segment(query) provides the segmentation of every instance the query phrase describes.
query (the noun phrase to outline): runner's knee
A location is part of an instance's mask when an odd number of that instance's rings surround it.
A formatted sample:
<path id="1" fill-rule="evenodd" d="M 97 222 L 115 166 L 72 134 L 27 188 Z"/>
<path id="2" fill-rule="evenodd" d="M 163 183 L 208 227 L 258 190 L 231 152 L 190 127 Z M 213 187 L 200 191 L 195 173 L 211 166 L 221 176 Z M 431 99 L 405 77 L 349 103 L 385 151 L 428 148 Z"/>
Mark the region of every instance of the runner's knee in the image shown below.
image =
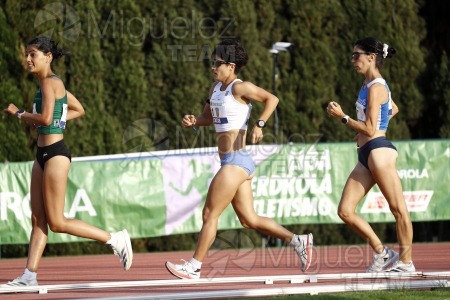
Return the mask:
<path id="1" fill-rule="evenodd" d="M 400 208 L 398 205 L 391 205 L 389 206 L 390 210 L 394 216 L 395 219 L 398 220 L 406 217 L 408 213 L 409 212 L 405 209 Z"/>
<path id="2" fill-rule="evenodd" d="M 337 213 L 340 218 L 345 222 L 351 220 L 354 215 L 355 215 L 355 211 L 354 210 L 346 209 L 348 208 L 339 207 Z"/>
<path id="3" fill-rule="evenodd" d="M 65 226 L 65 222 L 62 220 L 49 220 L 48 223 L 48 225 L 51 231 L 57 233 L 65 233 L 66 231 Z"/>
<path id="4" fill-rule="evenodd" d="M 247 219 L 240 219 L 240 222 L 243 227 L 247 229 L 253 229 L 255 227 L 254 223 L 250 221 Z"/>

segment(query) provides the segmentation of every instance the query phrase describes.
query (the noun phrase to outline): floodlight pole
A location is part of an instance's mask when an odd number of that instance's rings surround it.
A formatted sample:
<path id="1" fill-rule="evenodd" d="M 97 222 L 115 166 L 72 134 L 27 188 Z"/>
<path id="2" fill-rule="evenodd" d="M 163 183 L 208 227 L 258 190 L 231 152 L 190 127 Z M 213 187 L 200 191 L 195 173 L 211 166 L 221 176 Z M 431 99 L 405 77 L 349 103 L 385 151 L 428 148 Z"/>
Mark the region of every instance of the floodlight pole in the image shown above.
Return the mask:
<path id="1" fill-rule="evenodd" d="M 278 74 L 277 74 L 278 54 L 278 50 L 277 52 L 273 52 L 273 93 L 276 97 L 277 95 L 276 83 Z M 278 117 L 277 108 L 275 108 L 274 113 L 274 134 L 276 138 L 278 135 L 279 125 L 279 121 Z"/>
<path id="2" fill-rule="evenodd" d="M 268 51 L 273 54 L 273 93 L 276 97 L 277 96 L 277 92 L 276 83 L 278 75 L 278 55 L 279 51 L 287 51 L 287 48 L 291 46 L 291 43 L 285 42 L 277 42 L 272 45 L 272 48 Z M 277 108 L 275 108 L 274 113 L 274 134 L 276 138 L 278 136 L 279 128 L 279 120 L 278 115 Z"/>

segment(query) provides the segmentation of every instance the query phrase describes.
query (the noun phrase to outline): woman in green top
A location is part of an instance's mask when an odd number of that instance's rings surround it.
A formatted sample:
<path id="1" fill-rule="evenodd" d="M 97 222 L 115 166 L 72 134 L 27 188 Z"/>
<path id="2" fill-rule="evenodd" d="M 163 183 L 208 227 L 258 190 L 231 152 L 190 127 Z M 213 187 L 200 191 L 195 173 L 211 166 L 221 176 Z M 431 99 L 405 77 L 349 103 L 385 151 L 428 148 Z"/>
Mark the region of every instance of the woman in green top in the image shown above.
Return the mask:
<path id="1" fill-rule="evenodd" d="M 29 286 L 38 285 L 36 278 L 38 268 L 48 237 L 48 228 L 54 232 L 65 233 L 80 237 L 96 240 L 110 245 L 119 257 L 126 271 L 131 267 L 133 255 L 130 238 L 126 230 L 110 233 L 76 219 L 67 219 L 64 215 L 65 196 L 68 176 L 71 160 L 70 152 L 64 144 L 63 133 L 67 121 L 83 116 L 84 110 L 81 104 L 70 92 L 66 91 L 64 84 L 53 72 L 52 63 L 67 52 L 59 48 L 55 42 L 47 37 L 41 36 L 33 39 L 27 44 L 26 53 L 26 59 L 28 70 L 38 78 L 39 88 L 34 98 L 33 112 L 27 112 L 13 104 L 9 105 L 4 111 L 37 127 L 39 133 L 37 143 L 38 148 L 32 171 L 30 191 L 32 218 L 32 229 L 29 247 L 27 265 L 23 275 L 8 283 L 9 286 Z"/>

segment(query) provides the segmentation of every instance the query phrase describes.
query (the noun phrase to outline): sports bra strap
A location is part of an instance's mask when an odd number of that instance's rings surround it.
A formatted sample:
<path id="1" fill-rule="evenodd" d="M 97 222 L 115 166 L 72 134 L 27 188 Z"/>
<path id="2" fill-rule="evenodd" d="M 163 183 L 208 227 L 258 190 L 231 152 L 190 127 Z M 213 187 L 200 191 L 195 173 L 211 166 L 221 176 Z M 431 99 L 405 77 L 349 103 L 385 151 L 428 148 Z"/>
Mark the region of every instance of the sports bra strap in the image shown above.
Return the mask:
<path id="1" fill-rule="evenodd" d="M 368 88 L 372 87 L 370 86 L 376 83 L 382 83 L 380 84 L 386 85 L 386 81 L 382 78 L 376 78 L 367 84 L 367 88 Z"/>

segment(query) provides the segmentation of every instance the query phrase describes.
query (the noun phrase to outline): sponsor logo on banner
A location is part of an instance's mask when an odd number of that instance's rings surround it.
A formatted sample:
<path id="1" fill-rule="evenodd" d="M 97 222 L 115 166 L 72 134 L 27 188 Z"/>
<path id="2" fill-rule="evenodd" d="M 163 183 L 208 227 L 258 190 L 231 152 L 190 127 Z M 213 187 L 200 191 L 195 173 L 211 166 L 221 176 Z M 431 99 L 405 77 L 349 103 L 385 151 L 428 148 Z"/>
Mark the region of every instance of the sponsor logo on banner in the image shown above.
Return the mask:
<path id="1" fill-rule="evenodd" d="M 422 212 L 426 211 L 433 195 L 433 191 L 427 190 L 422 191 L 407 191 L 403 193 L 407 207 L 410 212 Z M 381 192 L 374 192 L 368 194 L 364 203 L 361 209 L 361 213 L 391 213 L 387 201 Z"/>
<path id="2" fill-rule="evenodd" d="M 271 175 L 269 176 L 258 176 L 253 179 L 252 184 L 255 200 L 255 210 L 258 215 L 264 216 L 272 218 L 330 216 L 335 214 L 336 206 L 329 196 L 333 191 L 333 187 L 331 173 L 331 157 L 329 149 L 319 150 L 313 146 L 309 148 L 288 148 L 287 156 L 280 156 L 279 159 L 271 159 L 267 164 L 260 167 L 261 173 Z"/>
<path id="3" fill-rule="evenodd" d="M 421 169 L 423 170 L 415 169 L 399 169 L 398 172 L 399 177 L 402 179 L 418 179 L 429 178 L 428 172 L 427 169 Z"/>
<path id="4" fill-rule="evenodd" d="M 0 223 L 14 219 L 21 221 L 31 219 L 30 197 L 30 193 L 22 197 L 19 193 L 6 191 L 4 192 L 0 192 Z M 69 212 L 64 212 L 64 216 L 67 218 L 73 218 L 77 217 L 79 213 L 87 213 L 89 216 L 94 217 L 98 215 L 91 200 L 86 190 L 81 188 L 76 190 L 75 196 L 71 202 L 66 203 L 66 208 L 69 208 Z"/>

